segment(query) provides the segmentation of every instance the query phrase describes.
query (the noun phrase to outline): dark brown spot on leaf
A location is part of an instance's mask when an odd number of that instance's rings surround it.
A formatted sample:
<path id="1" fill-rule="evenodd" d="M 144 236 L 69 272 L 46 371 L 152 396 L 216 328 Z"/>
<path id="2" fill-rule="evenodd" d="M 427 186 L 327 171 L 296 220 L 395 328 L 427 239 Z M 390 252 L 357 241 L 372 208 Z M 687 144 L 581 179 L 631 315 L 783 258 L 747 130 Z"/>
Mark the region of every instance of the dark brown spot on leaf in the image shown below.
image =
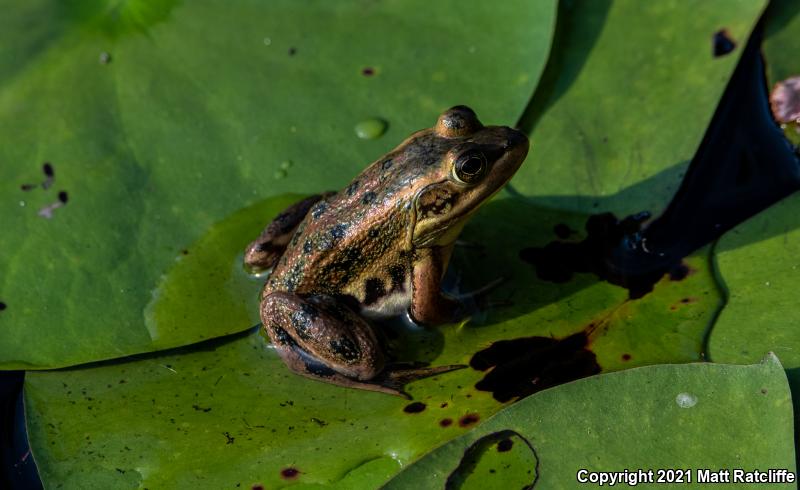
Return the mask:
<path id="1" fill-rule="evenodd" d="M 512 449 L 513 445 L 513 441 L 509 438 L 505 438 L 505 439 L 500 440 L 497 445 L 497 451 L 500 452 L 506 452 Z"/>
<path id="2" fill-rule="evenodd" d="M 421 402 L 414 402 L 405 406 L 403 409 L 404 413 L 414 414 L 422 412 L 426 409 L 426 404 Z"/>
<path id="3" fill-rule="evenodd" d="M 670 281 L 680 281 L 684 279 L 691 273 L 691 269 L 687 265 L 680 263 L 674 267 L 669 271 Z"/>
<path id="4" fill-rule="evenodd" d="M 281 470 L 281 477 L 288 480 L 297 478 L 300 473 L 301 472 L 297 469 L 293 467 L 288 467 Z"/>
<path id="5" fill-rule="evenodd" d="M 492 392 L 493 396 L 497 401 L 505 402 L 515 398 L 521 398 L 550 387 L 599 373 L 601 369 L 597 363 L 595 354 L 587 348 L 589 339 L 587 332 L 596 328 L 592 323 L 586 330 L 562 339 L 535 336 L 495 342 L 487 348 L 476 353 L 469 362 L 473 369 L 489 372 L 474 386 L 479 390 Z"/>
<path id="6" fill-rule="evenodd" d="M 371 76 L 375 74 L 375 70 L 371 67 L 366 67 L 362 69 L 362 74 L 365 76 Z"/>
<path id="7" fill-rule="evenodd" d="M 626 353 L 622 355 L 621 358 L 624 361 L 629 361 L 631 359 L 631 355 L 627 353 Z"/>
<path id="8" fill-rule="evenodd" d="M 59 201 L 63 204 L 66 204 L 68 201 L 68 195 L 66 191 L 61 191 L 58 193 L 58 197 Z"/>
<path id="9" fill-rule="evenodd" d="M 561 223 L 554 225 L 553 230 L 557 237 L 561 239 L 566 239 L 570 237 L 574 232 L 568 225 Z"/>
<path id="10" fill-rule="evenodd" d="M 475 424 L 480 420 L 480 416 L 476 413 L 470 413 L 463 416 L 459 419 L 459 427 L 468 427 Z"/>
<path id="11" fill-rule="evenodd" d="M 736 42 L 731 37 L 726 29 L 722 29 L 714 33 L 712 40 L 713 40 L 713 57 L 719 57 L 728 54 L 734 50 L 736 46 Z"/>
<path id="12" fill-rule="evenodd" d="M 442 427 L 447 427 L 451 425 L 452 425 L 453 421 L 451 418 L 445 418 L 441 420 L 440 419 L 439 425 Z"/>

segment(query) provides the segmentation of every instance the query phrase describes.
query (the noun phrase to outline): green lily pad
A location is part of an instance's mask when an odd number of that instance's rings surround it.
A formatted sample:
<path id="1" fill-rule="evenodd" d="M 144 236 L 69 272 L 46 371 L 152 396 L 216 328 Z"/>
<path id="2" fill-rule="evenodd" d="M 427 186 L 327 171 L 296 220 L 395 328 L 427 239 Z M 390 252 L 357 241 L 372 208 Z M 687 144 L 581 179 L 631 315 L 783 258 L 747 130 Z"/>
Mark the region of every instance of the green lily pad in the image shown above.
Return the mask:
<path id="1" fill-rule="evenodd" d="M 270 488 L 292 481 L 348 488 L 348 482 L 369 488 L 397 472 L 400 468 L 487 418 L 527 391 L 498 389 L 481 383 L 491 373 L 514 366 L 502 365 L 490 370 L 480 365 L 412 383 L 406 387 L 413 400 L 343 388 L 300 377 L 286 369 L 265 338 L 255 330 L 234 340 L 221 339 L 171 352 L 56 371 L 29 372 L 26 378 L 27 411 L 33 452 L 45 483 L 91 481 L 124 473 L 134 485 L 158 487 L 247 485 L 261 483 Z M 560 222 L 578 230 L 585 216 L 536 208 L 522 199 L 506 198 L 488 203 L 464 230 L 465 245 L 456 248 L 448 284 L 453 289 L 468 290 L 499 274 L 513 279 L 492 293 L 490 299 L 504 303 L 481 313 L 467 323 L 427 329 L 395 323 L 383 325 L 391 351 L 398 360 L 426 361 L 432 365 L 468 364 L 500 341 L 541 347 L 542 357 L 508 356 L 504 360 L 527 365 L 513 381 L 538 390 L 598 372 L 663 362 L 687 362 L 701 359 L 703 339 L 719 301 L 713 279 L 707 268 L 707 249 L 687 259 L 688 275 L 680 281 L 665 277 L 641 299 L 629 299 L 627 290 L 581 273 L 568 283 L 555 284 L 538 279 L 534 268 L 522 262 L 517 253 L 523 246 L 542 245 L 554 238 L 553 227 Z M 216 248 L 213 241 L 196 248 L 174 266 L 175 277 L 192 277 L 190 260 Z M 230 271 L 229 260 L 204 266 L 210 270 Z M 236 227 L 225 225 L 232 234 L 215 234 L 229 242 Z M 208 299 L 192 294 L 185 300 L 206 303 Z M 250 222 L 245 213 L 235 223 Z M 510 456 L 525 459 L 525 453 Z"/>
<path id="2" fill-rule="evenodd" d="M 212 329 L 155 327 L 145 320 L 161 280 L 184 251 L 202 241 L 213 225 L 266 197 L 292 192 L 318 192 L 342 186 L 366 165 L 418 128 L 431 126 L 441 110 L 456 104 L 470 104 L 486 123 L 509 124 L 517 120 L 538 79 L 548 53 L 555 14 L 554 2 L 391 2 L 366 5 L 362 2 L 176 2 L 96 0 L 27 0 L 4 6 L 0 41 L 0 129 L 7 144 L 0 145 L 0 180 L 9 184 L 0 189 L 0 219 L 5 231 L 0 237 L 0 302 L 0 368 L 51 368 L 181 345 L 251 327 L 246 315 L 214 323 Z M 384 137 L 362 141 L 352 131 L 357 122 L 378 117 L 389 123 Z M 51 186 L 41 168 L 48 161 L 55 177 Z M 228 274 L 236 256 L 226 256 Z M 259 218 L 266 223 L 271 207 Z"/>
<path id="3" fill-rule="evenodd" d="M 709 341 L 709 353 L 713 361 L 747 363 L 758 357 L 758 350 L 771 350 L 780 356 L 786 369 L 800 372 L 800 338 L 797 331 L 800 313 L 797 308 L 796 293 L 800 278 L 800 194 L 794 194 L 727 233 L 717 244 L 715 259 L 720 281 L 727 293 L 727 302 L 712 330 Z"/>
<path id="4" fill-rule="evenodd" d="M 727 296 L 727 301 L 711 331 L 708 344 L 710 359 L 716 362 L 747 363 L 758 357 L 758 350 L 771 350 L 781 357 L 791 385 L 795 403 L 800 403 L 800 337 L 797 329 L 800 316 L 797 307 L 796 293 L 800 280 L 800 194 L 795 193 L 725 234 L 716 246 L 715 261 L 719 281 Z M 796 413 L 795 432 L 800 426 L 800 413 Z"/>
<path id="5" fill-rule="evenodd" d="M 791 0 L 772 0 L 765 19 L 765 34 L 762 51 L 767 61 L 766 65 L 767 75 L 770 85 L 790 77 L 800 75 L 800 62 L 794 54 L 800 45 L 796 34 L 800 29 L 800 5 Z"/>
<path id="6" fill-rule="evenodd" d="M 441 443 L 465 433 L 489 413 L 472 411 L 476 405 L 487 406 L 487 397 L 453 388 L 463 372 L 419 382 L 415 393 L 425 393 L 423 410 L 411 410 L 406 400 L 381 394 L 351 391 L 296 377 L 283 370 L 277 356 L 260 335 L 251 334 L 233 341 L 215 341 L 202 351 L 174 353 L 127 362 L 55 372 L 32 372 L 26 379 L 26 408 L 32 451 L 46 487 L 61 483 L 66 488 L 112 486 L 116 488 L 222 488 L 260 484 L 270 489 L 293 483 L 314 487 L 331 483 L 337 488 L 374 488 Z M 502 458 L 505 462 L 538 461 L 543 488 L 562 488 L 545 482 L 572 482 L 579 467 L 595 469 L 775 467 L 793 469 L 791 433 L 785 430 L 791 419 L 791 405 L 783 372 L 776 360 L 759 366 L 691 365 L 656 366 L 594 377 L 545 391 L 521 401 L 455 443 L 459 455 L 478 438 L 500 430 L 511 430 L 515 446 L 521 437 L 529 442 L 534 451 L 521 450 Z M 429 461 L 444 461 L 448 474 L 459 465 L 458 457 L 439 458 L 440 450 Z M 436 474 L 414 466 L 402 478 Z M 433 395 L 441 384 L 454 389 Z"/>
<path id="7" fill-rule="evenodd" d="M 465 463 L 474 447 L 488 437 L 506 437 L 506 447 L 513 439 L 503 434 L 511 433 L 535 450 L 536 465 L 519 461 L 502 464 L 497 449 L 485 451 L 482 457 L 495 462 L 484 472 L 479 464 L 470 475 L 479 488 L 511 488 L 501 484 L 505 475 L 529 471 L 528 480 L 512 488 L 526 488 L 535 482 L 536 488 L 563 489 L 579 487 L 579 471 L 652 471 L 653 480 L 639 479 L 636 488 L 717 488 L 719 484 L 700 484 L 701 469 L 741 469 L 748 471 L 774 468 L 795 471 L 792 436 L 785 426 L 791 425 L 792 409 L 786 379 L 777 358 L 769 356 L 762 364 L 747 366 L 700 364 L 655 366 L 589 378 L 534 395 L 504 410 L 472 431 L 437 449 L 406 469 L 383 488 L 387 489 L 420 488 L 468 488 L 459 485 Z M 682 478 L 683 484 L 671 479 L 658 483 L 659 469 L 674 471 L 661 475 L 665 478 Z M 753 488 L 753 484 L 735 483 L 732 470 L 730 488 Z M 772 488 L 795 488 L 794 484 L 776 485 Z"/>
<path id="8" fill-rule="evenodd" d="M 663 210 L 677 189 L 688 164 L 697 149 L 742 50 L 766 2 L 745 0 L 686 3 L 641 2 L 635 0 L 618 2 L 576 1 L 562 2 L 554 42 L 554 50 L 539 86 L 520 124 L 530 135 L 534 151 L 512 182 L 519 191 L 544 206 L 582 212 L 610 211 L 621 216 L 649 209 L 655 216 Z M 735 49 L 722 57 L 713 57 L 713 34 L 724 28 L 737 45 Z"/>

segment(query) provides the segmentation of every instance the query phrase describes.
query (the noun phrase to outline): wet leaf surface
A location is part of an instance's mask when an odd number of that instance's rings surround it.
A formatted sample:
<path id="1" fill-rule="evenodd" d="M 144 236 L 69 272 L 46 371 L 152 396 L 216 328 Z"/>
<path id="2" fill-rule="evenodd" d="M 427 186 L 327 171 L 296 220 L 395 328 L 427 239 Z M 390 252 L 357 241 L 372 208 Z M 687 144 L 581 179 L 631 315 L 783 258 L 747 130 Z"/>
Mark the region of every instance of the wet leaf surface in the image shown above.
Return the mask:
<path id="1" fill-rule="evenodd" d="M 496 472 L 469 473 L 478 488 L 505 488 L 495 481 L 499 471 L 522 473 L 526 470 L 538 477 L 534 488 L 558 489 L 577 488 L 576 475 L 581 468 L 591 471 L 621 471 L 625 469 L 691 468 L 692 484 L 638 484 L 636 488 L 718 488 L 718 484 L 698 485 L 694 468 L 741 468 L 747 470 L 773 468 L 794 469 L 792 436 L 785 428 L 791 424 L 791 401 L 784 373 L 776 357 L 768 357 L 763 363 L 747 366 L 709 364 L 661 365 L 593 377 L 536 394 L 502 411 L 472 431 L 433 451 L 421 460 L 407 468 L 383 488 L 398 489 L 413 487 L 422 489 L 463 488 L 456 477 L 467 467 L 493 466 Z M 497 451 L 482 451 L 478 464 L 469 464 L 483 441 L 496 438 L 505 431 L 513 433 L 535 451 L 536 462 L 510 461 L 504 466 Z M 734 485 L 730 488 L 752 488 L 745 484 Z M 795 488 L 792 483 L 774 488 Z"/>
<path id="2" fill-rule="evenodd" d="M 207 330 L 186 326 L 154 330 L 144 319 L 160 280 L 185 250 L 204 236 L 213 225 L 256 201 L 288 192 L 317 192 L 339 187 L 414 130 L 431 126 L 442 109 L 458 104 L 470 104 L 486 123 L 511 124 L 519 118 L 547 58 L 556 2 L 470 2 L 336 2 L 237 2 L 233 5 L 204 1 L 176 2 L 90 0 L 63 2 L 36 0 L 6 5 L 0 27 L 0 132 L 8 143 L 0 146 L 0 198 L 0 249 L 11 252 L 0 255 L 0 299 L 7 306 L 0 316 L 0 365 L 6 369 L 56 367 L 175 346 L 251 327 L 240 314 Z M 389 122 L 383 137 L 361 141 L 353 126 L 372 117 Z M 45 190 L 42 163 L 50 161 L 55 177 Z M 60 191 L 68 192 L 69 202 L 58 206 Z"/>

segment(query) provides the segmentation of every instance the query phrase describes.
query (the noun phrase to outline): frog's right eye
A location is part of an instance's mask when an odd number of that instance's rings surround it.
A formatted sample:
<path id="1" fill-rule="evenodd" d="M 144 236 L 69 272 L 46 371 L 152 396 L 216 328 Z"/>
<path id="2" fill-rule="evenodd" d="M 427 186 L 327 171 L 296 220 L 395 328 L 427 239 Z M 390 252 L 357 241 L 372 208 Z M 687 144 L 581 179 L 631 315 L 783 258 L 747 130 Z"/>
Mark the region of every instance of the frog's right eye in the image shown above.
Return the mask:
<path id="1" fill-rule="evenodd" d="M 485 156 L 482 152 L 476 151 L 470 151 L 458 157 L 455 163 L 453 173 L 456 179 L 460 182 L 466 184 L 472 184 L 480 180 L 483 176 L 487 168 L 487 161 Z"/>

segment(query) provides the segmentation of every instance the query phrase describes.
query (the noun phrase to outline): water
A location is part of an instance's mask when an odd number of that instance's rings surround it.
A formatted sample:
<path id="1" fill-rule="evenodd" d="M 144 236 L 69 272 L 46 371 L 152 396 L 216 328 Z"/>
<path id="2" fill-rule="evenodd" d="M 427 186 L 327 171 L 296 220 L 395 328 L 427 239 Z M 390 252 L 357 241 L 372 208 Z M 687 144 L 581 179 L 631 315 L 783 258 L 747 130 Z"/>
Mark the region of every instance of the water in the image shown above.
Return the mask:
<path id="1" fill-rule="evenodd" d="M 388 122 L 379 118 L 371 118 L 359 122 L 355 125 L 354 130 L 357 136 L 362 139 L 376 139 L 383 135 L 388 128 Z"/>

